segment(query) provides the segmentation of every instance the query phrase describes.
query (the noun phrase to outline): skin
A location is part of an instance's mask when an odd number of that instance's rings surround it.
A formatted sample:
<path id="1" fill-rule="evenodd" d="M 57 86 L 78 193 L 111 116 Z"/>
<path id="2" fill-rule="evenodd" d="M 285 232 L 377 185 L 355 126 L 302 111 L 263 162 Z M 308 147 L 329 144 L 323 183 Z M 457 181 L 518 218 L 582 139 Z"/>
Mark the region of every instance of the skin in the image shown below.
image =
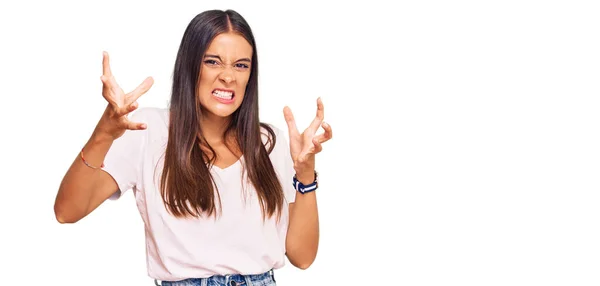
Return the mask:
<path id="1" fill-rule="evenodd" d="M 100 78 L 103 84 L 102 95 L 108 102 L 106 109 L 89 139 L 83 148 L 86 161 L 93 166 L 100 166 L 113 142 L 128 130 L 132 132 L 147 129 L 146 124 L 130 121 L 127 116 L 138 107 L 137 100 L 140 96 L 147 92 L 153 84 L 153 79 L 149 76 L 133 91 L 126 93 L 118 86 L 110 68 L 108 53 L 103 52 L 103 74 Z M 75 223 L 89 214 L 118 190 L 117 184 L 109 174 L 100 168 L 90 168 L 83 163 L 78 152 L 62 180 L 55 199 L 54 210 L 56 218 L 59 223 Z"/>
<path id="2" fill-rule="evenodd" d="M 229 166 L 238 160 L 240 155 L 236 151 L 229 150 L 221 140 L 230 116 L 241 104 L 246 86 L 250 76 L 250 61 L 252 54 L 252 46 L 241 36 L 234 33 L 224 33 L 216 37 L 208 48 L 204 58 L 198 91 L 200 102 L 206 114 L 201 120 L 205 138 L 215 150 L 217 157 L 215 165 L 222 168 Z M 305 194 L 296 193 L 295 203 L 290 203 L 290 222 L 286 241 L 287 257 L 293 265 L 301 269 L 306 269 L 312 264 L 316 257 L 319 239 L 319 222 L 316 195 L 316 191 Z M 304 184 L 308 184 L 314 182 L 315 160 L 315 155 L 322 151 L 322 143 L 332 138 L 332 131 L 330 126 L 323 122 L 324 116 L 324 107 L 320 97 L 317 101 L 317 113 L 315 118 L 308 128 L 301 132 L 297 128 L 292 111 L 289 107 L 284 107 L 284 115 L 289 133 L 290 150 L 298 180 Z M 234 104 L 223 104 L 216 100 L 212 94 L 216 88 L 230 89 L 235 91 Z M 316 134 L 320 126 L 326 131 L 322 134 Z"/>
<path id="3" fill-rule="evenodd" d="M 226 125 L 231 118 L 231 114 L 241 105 L 250 74 L 252 47 L 243 37 L 235 33 L 225 33 L 216 37 L 210 45 L 203 60 L 198 89 L 199 100 L 203 110 L 201 121 L 204 136 L 216 153 L 216 166 L 223 168 L 235 163 L 241 155 L 238 150 L 230 150 L 222 140 Z M 87 161 L 94 166 L 100 166 L 113 142 L 128 130 L 142 130 L 146 128 L 145 124 L 130 121 L 126 116 L 138 107 L 136 100 L 150 89 L 154 80 L 149 77 L 131 92 L 125 93 L 117 84 L 110 68 L 108 53 L 103 53 L 102 95 L 108 102 L 107 108 L 83 150 Z M 89 214 L 117 190 L 118 186 L 111 176 L 100 168 L 96 169 L 86 166 L 80 158 L 78 153 L 60 185 L 54 207 L 56 218 L 60 223 L 75 223 Z M 290 222 L 286 241 L 287 257 L 293 265 L 301 269 L 307 269 L 313 262 L 317 253 L 319 238 L 319 222 L 316 195 L 315 191 L 305 194 L 296 193 L 295 203 L 290 204 Z M 317 113 L 311 124 L 301 132 L 297 128 L 291 109 L 286 106 L 283 111 L 289 132 L 290 152 L 298 180 L 305 185 L 314 182 L 315 155 L 322 151 L 322 144 L 332 138 L 332 127 L 324 122 L 324 107 L 320 97 L 317 101 Z M 211 94 L 216 87 L 235 91 L 234 103 L 224 104 L 217 101 Z M 322 126 L 324 133 L 316 134 Z"/>
<path id="4" fill-rule="evenodd" d="M 287 257 L 293 265 L 301 269 L 307 269 L 315 259 L 317 254 L 319 238 L 319 222 L 316 195 L 317 190 L 306 194 L 296 193 L 295 202 L 290 204 L 290 221 L 286 241 Z M 323 122 L 324 116 L 324 107 L 320 97 L 317 101 L 317 114 L 310 126 L 300 133 L 297 128 L 294 118 L 290 108 L 286 106 L 284 109 L 284 116 L 287 123 L 289 134 L 290 150 L 298 180 L 302 183 L 306 185 L 314 181 L 315 169 L 315 155 L 322 151 L 322 144 L 332 138 L 332 130 L 330 125 Z M 319 127 L 323 128 L 325 132 L 317 135 Z"/>
<path id="5" fill-rule="evenodd" d="M 209 46 L 202 61 L 201 72 L 199 77 L 198 96 L 203 111 L 201 121 L 204 137 L 216 153 L 217 158 L 215 162 L 216 166 L 223 169 L 235 163 L 242 154 L 236 149 L 230 150 L 221 139 L 233 113 L 239 108 L 244 98 L 246 86 L 249 80 L 252 54 L 252 46 L 241 36 L 234 33 L 224 33 L 215 37 Z M 234 92 L 233 104 L 225 104 L 218 101 L 213 95 L 214 89 L 226 89 Z"/>

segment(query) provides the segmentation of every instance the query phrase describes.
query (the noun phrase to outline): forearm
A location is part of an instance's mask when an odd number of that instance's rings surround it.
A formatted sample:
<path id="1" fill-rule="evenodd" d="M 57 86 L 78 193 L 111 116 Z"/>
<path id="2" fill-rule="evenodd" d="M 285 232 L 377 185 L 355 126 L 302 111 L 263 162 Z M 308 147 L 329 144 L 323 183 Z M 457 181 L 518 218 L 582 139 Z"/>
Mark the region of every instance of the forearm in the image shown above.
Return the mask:
<path id="1" fill-rule="evenodd" d="M 89 213 L 90 203 L 92 201 L 95 178 L 98 172 L 102 172 L 101 170 L 92 168 L 86 165 L 81 158 L 81 154 L 77 152 L 77 155 L 61 182 L 56 198 L 54 208 L 55 214 L 59 222 L 73 222 L 80 219 Z M 92 166 L 100 167 L 113 141 L 106 136 L 102 135 L 95 131 L 86 144 L 83 149 L 85 161 Z"/>
<path id="2" fill-rule="evenodd" d="M 291 207 L 290 216 L 290 220 L 286 242 L 287 256 L 291 263 L 297 267 L 304 269 L 308 268 L 316 258 L 319 240 L 319 223 L 317 202 L 316 195 L 316 191 L 302 194 L 297 191 L 295 201 Z M 314 171 L 308 175 L 302 174 L 298 174 L 298 180 L 304 184 L 308 184 L 314 181 Z"/>

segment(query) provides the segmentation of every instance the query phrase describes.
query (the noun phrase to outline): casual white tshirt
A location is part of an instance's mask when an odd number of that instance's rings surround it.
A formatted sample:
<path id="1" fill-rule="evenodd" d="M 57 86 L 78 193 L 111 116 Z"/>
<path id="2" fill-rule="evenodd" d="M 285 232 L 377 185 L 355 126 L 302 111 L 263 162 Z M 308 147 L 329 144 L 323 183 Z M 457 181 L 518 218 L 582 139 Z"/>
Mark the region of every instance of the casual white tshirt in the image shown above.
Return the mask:
<path id="1" fill-rule="evenodd" d="M 159 187 L 168 135 L 169 109 L 143 108 L 131 114 L 132 122 L 142 122 L 147 124 L 147 130 L 129 130 L 114 142 L 105 159 L 105 170 L 113 177 L 120 188 L 110 199 L 116 200 L 124 193 L 131 189 L 145 227 L 146 251 L 148 274 L 151 278 L 168 281 L 232 274 L 257 274 L 282 267 L 285 262 L 285 241 L 289 219 L 288 203 L 294 202 L 296 192 L 292 185 L 294 171 L 288 143 L 282 131 L 272 125 L 276 135 L 276 144 L 270 156 L 273 165 L 282 185 L 286 202 L 279 222 L 273 217 L 263 222 L 259 201 L 252 184 L 248 183 L 242 184 L 242 169 L 243 159 L 224 169 L 215 166 L 210 170 L 220 193 L 222 206 L 221 216 L 196 219 L 178 219 L 168 213 L 163 203 Z"/>

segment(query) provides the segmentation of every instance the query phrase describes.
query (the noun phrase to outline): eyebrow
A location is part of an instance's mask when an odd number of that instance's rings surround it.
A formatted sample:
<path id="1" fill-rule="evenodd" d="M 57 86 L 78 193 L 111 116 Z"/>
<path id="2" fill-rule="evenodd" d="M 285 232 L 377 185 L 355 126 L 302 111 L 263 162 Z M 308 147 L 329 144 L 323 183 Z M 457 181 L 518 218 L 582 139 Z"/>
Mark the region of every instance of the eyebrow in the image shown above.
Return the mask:
<path id="1" fill-rule="evenodd" d="M 219 55 L 207 54 L 206 53 L 205 58 L 216 58 L 221 61 L 223 61 Z M 249 62 L 250 64 L 251 60 L 248 58 L 241 58 L 243 59 L 239 59 L 236 61 L 234 62 Z"/>

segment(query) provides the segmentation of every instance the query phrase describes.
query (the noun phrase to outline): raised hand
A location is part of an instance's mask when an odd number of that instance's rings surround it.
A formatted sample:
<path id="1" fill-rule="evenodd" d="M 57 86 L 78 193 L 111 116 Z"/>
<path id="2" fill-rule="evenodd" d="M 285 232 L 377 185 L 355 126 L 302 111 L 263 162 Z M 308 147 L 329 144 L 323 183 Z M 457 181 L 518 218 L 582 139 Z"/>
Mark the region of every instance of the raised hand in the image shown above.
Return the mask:
<path id="1" fill-rule="evenodd" d="M 322 144 L 332 138 L 332 130 L 329 124 L 323 122 L 324 116 L 324 107 L 321 98 L 317 98 L 317 111 L 316 116 L 308 128 L 307 128 L 301 133 L 298 131 L 295 120 L 290 108 L 286 106 L 284 109 L 284 116 L 288 126 L 290 145 L 290 152 L 294 163 L 294 167 L 297 173 L 313 173 L 315 166 L 315 155 L 322 151 Z M 320 126 L 324 128 L 324 133 L 316 134 Z"/>
<path id="2" fill-rule="evenodd" d="M 146 125 L 142 123 L 131 122 L 127 116 L 138 107 L 137 99 L 149 90 L 153 83 L 152 77 L 146 78 L 136 89 L 126 94 L 117 83 L 111 71 L 109 56 L 107 52 L 103 52 L 103 73 L 101 80 L 103 84 L 102 91 L 103 97 L 107 100 L 108 104 L 103 116 L 97 127 L 98 131 L 108 135 L 114 140 L 123 135 L 126 130 L 142 130 L 146 128 Z"/>

